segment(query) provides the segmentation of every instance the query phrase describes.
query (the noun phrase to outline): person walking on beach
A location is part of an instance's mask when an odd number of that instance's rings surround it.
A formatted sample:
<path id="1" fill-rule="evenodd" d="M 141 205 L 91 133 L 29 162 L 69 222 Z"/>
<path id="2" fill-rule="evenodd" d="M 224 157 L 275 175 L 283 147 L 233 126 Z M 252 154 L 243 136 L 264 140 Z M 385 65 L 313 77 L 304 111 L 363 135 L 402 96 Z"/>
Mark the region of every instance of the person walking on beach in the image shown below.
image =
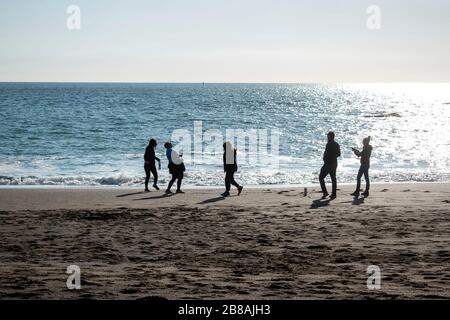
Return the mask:
<path id="1" fill-rule="evenodd" d="M 176 151 L 172 150 L 173 145 L 169 142 L 167 142 L 163 145 L 166 149 L 166 155 L 169 162 L 168 166 L 169 172 L 172 176 L 172 177 L 165 192 L 167 194 L 172 194 L 171 187 L 177 179 L 177 188 L 176 193 L 185 193 L 181 189 L 182 180 L 184 175 L 185 167 L 183 162 L 181 158 L 183 156 L 178 154 Z"/>
<path id="2" fill-rule="evenodd" d="M 223 161 L 225 176 L 225 183 L 226 191 L 221 195 L 227 198 L 230 194 L 231 185 L 236 187 L 238 191 L 238 196 L 240 195 L 243 189 L 243 186 L 241 186 L 236 182 L 234 178 L 234 174 L 237 170 L 237 163 L 236 161 L 237 151 L 232 145 L 230 141 L 228 141 L 223 144 L 224 151 L 223 156 Z"/>
<path id="3" fill-rule="evenodd" d="M 337 162 L 337 158 L 341 156 L 340 145 L 334 140 L 335 136 L 334 132 L 330 131 L 327 135 L 328 141 L 323 157 L 324 164 L 321 169 L 319 177 L 320 184 L 323 195 L 322 199 L 325 199 L 329 194 L 327 191 L 324 178 L 329 174 L 331 178 L 332 184 L 332 193 L 329 199 L 335 199 L 336 197 L 337 183 L 336 178 Z"/>
<path id="4" fill-rule="evenodd" d="M 153 138 L 149 140 L 149 144 L 146 148 L 144 156 L 144 162 L 145 160 L 144 168 L 146 176 L 145 181 L 145 191 L 149 193 L 148 185 L 150 177 L 150 173 L 154 174 L 153 175 L 154 180 L 153 187 L 157 190 L 159 190 L 159 187 L 157 186 L 158 178 L 157 170 L 155 164 L 155 160 L 158 161 L 160 168 L 160 160 L 155 154 L 155 149 L 157 145 L 157 141 Z"/>
<path id="5" fill-rule="evenodd" d="M 372 151 L 372 146 L 368 143 L 370 143 L 370 136 L 363 139 L 363 151 L 356 150 L 358 149 L 352 148 L 355 155 L 360 158 L 360 162 L 361 164 L 358 172 L 356 190 L 351 195 L 359 198 L 360 193 L 361 179 L 363 174 L 365 179 L 366 185 L 365 191 L 362 195 L 365 197 L 369 197 L 370 182 L 369 177 L 370 159 Z"/>

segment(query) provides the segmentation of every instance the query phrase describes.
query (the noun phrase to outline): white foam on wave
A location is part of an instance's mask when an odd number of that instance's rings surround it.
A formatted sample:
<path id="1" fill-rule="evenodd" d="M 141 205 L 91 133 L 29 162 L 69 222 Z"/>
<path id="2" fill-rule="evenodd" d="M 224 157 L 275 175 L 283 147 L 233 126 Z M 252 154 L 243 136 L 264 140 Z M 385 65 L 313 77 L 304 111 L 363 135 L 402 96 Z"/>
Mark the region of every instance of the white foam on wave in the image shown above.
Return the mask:
<path id="1" fill-rule="evenodd" d="M 102 176 L 88 176 L 84 175 L 68 176 L 45 176 L 41 177 L 33 176 L 19 176 L 15 177 L 9 176 L 0 176 L 0 186 L 31 186 L 35 185 L 50 186 L 141 186 L 144 182 L 144 177 L 139 175 L 120 173 Z M 317 184 L 319 170 L 303 171 L 299 171 L 295 170 L 282 172 L 274 170 L 256 171 L 241 171 L 236 173 L 235 177 L 238 182 L 247 185 L 294 185 Z M 371 182 L 445 182 L 450 181 L 450 177 L 449 173 L 428 171 L 380 170 L 375 169 L 371 171 Z M 185 174 L 184 184 L 192 186 L 220 186 L 224 184 L 224 174 L 221 170 L 215 171 L 188 171 Z M 339 170 L 337 176 L 339 183 L 354 183 L 356 178 L 357 170 Z M 163 185 L 167 183 L 170 177 L 167 172 L 164 170 L 159 172 L 159 184 Z"/>

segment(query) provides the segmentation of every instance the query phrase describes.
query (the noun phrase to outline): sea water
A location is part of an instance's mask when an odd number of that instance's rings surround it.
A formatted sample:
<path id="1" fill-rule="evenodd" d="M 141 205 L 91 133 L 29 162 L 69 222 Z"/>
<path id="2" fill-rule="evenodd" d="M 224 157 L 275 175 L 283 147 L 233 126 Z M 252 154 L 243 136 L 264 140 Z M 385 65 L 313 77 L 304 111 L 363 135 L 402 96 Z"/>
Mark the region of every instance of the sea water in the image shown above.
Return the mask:
<path id="1" fill-rule="evenodd" d="M 162 159 L 161 184 L 168 181 L 167 161 L 163 145 L 178 128 L 194 133 L 194 122 L 201 122 L 203 131 L 214 129 L 224 133 L 228 129 L 279 131 L 277 167 L 268 167 L 252 161 L 252 155 L 245 159 L 238 158 L 245 146 L 237 146 L 239 171 L 235 177 L 245 185 L 304 184 L 317 183 L 328 131 L 333 130 L 342 150 L 337 173 L 339 182 L 354 182 L 360 162 L 350 147 L 361 148 L 361 140 L 370 134 L 373 151 L 370 173 L 373 182 L 438 181 L 450 181 L 450 135 L 448 130 L 450 121 L 450 84 L 208 84 L 142 84 L 62 83 L 0 83 L 0 185 L 91 185 L 132 186 L 143 184 L 143 153 L 150 137 L 158 139 L 156 153 Z M 218 161 L 187 162 L 185 184 L 195 186 L 223 185 L 222 154 L 205 154 L 203 158 L 213 157 Z"/>

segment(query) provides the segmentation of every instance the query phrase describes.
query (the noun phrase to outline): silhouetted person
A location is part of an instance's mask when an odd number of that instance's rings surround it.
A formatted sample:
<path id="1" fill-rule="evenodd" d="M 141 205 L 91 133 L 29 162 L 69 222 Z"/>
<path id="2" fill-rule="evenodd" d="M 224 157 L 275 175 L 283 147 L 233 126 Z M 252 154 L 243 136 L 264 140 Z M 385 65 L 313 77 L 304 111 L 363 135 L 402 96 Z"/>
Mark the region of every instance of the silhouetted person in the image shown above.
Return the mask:
<path id="1" fill-rule="evenodd" d="M 336 178 L 337 162 L 337 158 L 341 156 L 341 152 L 340 147 L 338 143 L 334 141 L 335 136 L 334 132 L 327 133 L 328 141 L 323 157 L 324 164 L 321 170 L 319 177 L 320 185 L 322 190 L 323 196 L 322 198 L 325 199 L 329 194 L 327 191 L 324 178 L 329 174 L 331 178 L 332 182 L 332 193 L 330 197 L 332 199 L 336 198 L 337 183 Z"/>
<path id="2" fill-rule="evenodd" d="M 156 170 L 155 160 L 159 162 L 160 164 L 160 160 L 155 154 L 155 149 L 157 145 L 157 141 L 154 139 L 150 139 L 149 142 L 148 146 L 146 148 L 144 156 L 144 162 L 145 160 L 144 168 L 146 176 L 145 183 L 145 191 L 149 193 L 148 185 L 150 177 L 150 173 L 154 174 L 153 175 L 154 180 L 153 187 L 157 190 L 159 190 L 159 187 L 157 185 L 158 179 L 157 168 Z"/>
<path id="3" fill-rule="evenodd" d="M 236 158 L 237 154 L 237 150 L 232 146 L 231 142 L 228 141 L 223 144 L 224 151 L 223 156 L 223 161 L 225 176 L 225 183 L 226 191 L 221 195 L 227 198 L 230 194 L 231 185 L 235 186 L 238 190 L 238 196 L 240 195 L 243 189 L 243 186 L 241 186 L 236 182 L 234 178 L 234 173 L 238 170 Z"/>
<path id="4" fill-rule="evenodd" d="M 372 146 L 368 143 L 370 143 L 370 136 L 363 139 L 363 150 L 360 152 L 359 150 L 352 148 L 352 149 L 356 156 L 361 157 L 360 162 L 361 164 L 358 172 L 357 179 L 357 183 L 355 192 L 351 194 L 352 196 L 359 197 L 360 191 L 361 181 L 362 175 L 364 175 L 366 186 L 365 191 L 362 195 L 365 197 L 369 197 L 370 182 L 369 177 L 370 159 L 372 151 Z"/>
<path id="5" fill-rule="evenodd" d="M 171 194 L 171 187 L 177 179 L 177 188 L 176 193 L 185 193 L 181 189 L 182 180 L 184 175 L 185 167 L 183 162 L 180 157 L 183 155 L 179 155 L 174 151 L 172 149 L 172 144 L 169 142 L 167 142 L 163 145 L 166 149 L 166 155 L 169 162 L 168 166 L 169 172 L 172 176 L 171 180 L 169 182 L 166 192 L 166 194 Z"/>

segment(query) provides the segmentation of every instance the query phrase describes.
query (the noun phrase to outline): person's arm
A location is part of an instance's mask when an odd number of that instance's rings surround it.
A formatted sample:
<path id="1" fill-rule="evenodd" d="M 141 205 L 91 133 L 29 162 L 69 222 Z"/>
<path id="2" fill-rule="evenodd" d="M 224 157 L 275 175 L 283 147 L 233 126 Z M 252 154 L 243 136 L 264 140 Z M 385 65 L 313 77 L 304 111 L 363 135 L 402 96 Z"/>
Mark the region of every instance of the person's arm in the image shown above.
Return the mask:
<path id="1" fill-rule="evenodd" d="M 155 150 L 152 146 L 149 150 L 148 161 L 154 163 L 155 160 L 159 161 L 159 158 L 157 157 L 156 156 Z"/>
<path id="2" fill-rule="evenodd" d="M 145 163 L 149 163 L 150 159 L 149 159 L 150 157 L 149 152 L 149 148 L 147 147 L 144 154 L 144 159 Z"/>
<path id="3" fill-rule="evenodd" d="M 363 149 L 359 154 L 360 157 L 367 156 L 368 150 L 365 148 L 363 148 Z"/>
<path id="4" fill-rule="evenodd" d="M 340 146 L 341 145 L 337 144 L 337 155 L 336 153 L 337 157 L 340 157 L 341 155 L 341 151 Z"/>
<path id="5" fill-rule="evenodd" d="M 363 156 L 367 158 L 370 158 L 371 153 L 371 149 L 370 146 L 365 146 L 360 154 L 362 155 L 360 156 Z"/>
<path id="6" fill-rule="evenodd" d="M 352 148 L 353 151 L 356 156 L 359 157 L 361 156 L 361 152 L 358 150 L 354 148 Z"/>
<path id="7" fill-rule="evenodd" d="M 325 150 L 323 154 L 323 161 L 325 162 L 327 158 L 327 155 L 329 151 L 329 144 L 327 144 Z"/>
<path id="8" fill-rule="evenodd" d="M 226 170 L 226 154 L 224 151 L 223 156 L 223 163 L 224 173 Z"/>

